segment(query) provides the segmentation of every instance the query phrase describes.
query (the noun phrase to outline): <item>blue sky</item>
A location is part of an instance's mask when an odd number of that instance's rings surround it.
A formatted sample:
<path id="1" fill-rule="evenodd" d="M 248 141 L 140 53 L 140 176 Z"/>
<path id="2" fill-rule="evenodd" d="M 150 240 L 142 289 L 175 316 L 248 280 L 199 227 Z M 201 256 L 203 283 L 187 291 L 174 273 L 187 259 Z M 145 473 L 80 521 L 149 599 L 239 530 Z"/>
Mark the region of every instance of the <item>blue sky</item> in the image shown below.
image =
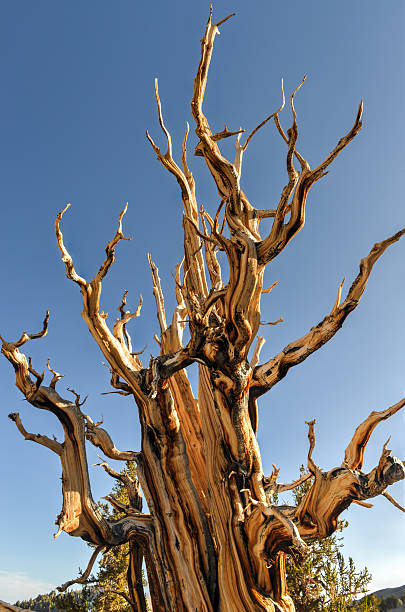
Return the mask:
<path id="1" fill-rule="evenodd" d="M 128 289 L 128 307 L 137 305 L 140 292 L 145 299 L 141 317 L 131 324 L 135 350 L 147 345 L 146 354 L 158 352 L 152 337 L 157 327 L 146 254 L 150 251 L 160 270 L 168 312 L 173 304 L 172 271 L 182 256 L 181 209 L 177 183 L 159 165 L 144 135 L 147 127 L 157 142 L 162 142 L 154 107 L 153 80 L 157 75 L 165 118 L 178 153 L 184 132 L 199 53 L 199 43 L 208 13 L 208 3 L 198 0 L 145 3 L 135 2 L 23 0 L 3 2 L 0 28 L 1 78 L 0 115 L 2 274 L 0 334 L 13 340 L 24 330 L 39 330 L 46 307 L 52 311 L 48 337 L 26 347 L 39 371 L 50 356 L 53 367 L 66 374 L 58 391 L 69 385 L 88 397 L 87 410 L 95 419 L 102 415 L 118 447 L 140 449 L 136 407 L 126 398 L 99 395 L 109 390 L 107 369 L 80 316 L 81 304 L 78 289 L 66 279 L 52 231 L 55 215 L 68 202 L 73 203 L 63 222 L 63 231 L 80 275 L 92 277 L 103 257 L 104 244 L 111 238 L 122 203 L 130 202 L 124 226 L 134 241 L 119 245 L 118 260 L 105 283 L 101 306 L 113 316 L 124 289 Z M 365 101 L 364 129 L 310 194 L 306 227 L 266 272 L 267 284 L 279 279 L 279 286 L 263 300 L 263 320 L 285 319 L 283 325 L 265 329 L 267 341 L 261 356 L 266 360 L 323 318 L 334 303 L 338 286 L 345 275 L 348 288 L 370 246 L 405 225 L 403 194 L 404 83 L 403 38 L 405 7 L 402 1 L 278 2 L 271 0 L 217 0 L 213 11 L 218 20 L 235 10 L 237 16 L 222 26 L 208 83 L 205 110 L 213 128 L 251 129 L 280 104 L 280 77 L 289 93 L 307 72 L 309 78 L 295 99 L 300 133 L 298 147 L 312 166 L 320 162 L 352 124 L 361 96 Z M 316 463 L 326 470 L 340 464 L 353 431 L 371 410 L 382 410 L 404 396 L 404 243 L 392 246 L 376 266 L 361 303 L 336 338 L 288 375 L 260 404 L 260 439 L 265 469 L 270 473 L 272 462 L 281 467 L 281 481 L 294 479 L 307 454 L 306 419 L 317 418 Z M 24 441 L 6 414 L 18 410 L 28 431 L 61 435 L 56 419 L 29 406 L 16 391 L 10 364 L 0 360 L 2 398 L 1 503 L 0 599 L 13 600 L 47 590 L 72 577 L 87 563 L 89 551 L 85 543 L 65 535 L 53 542 L 54 521 L 61 507 L 59 459 L 46 449 Z M 345 552 L 371 571 L 375 589 L 402 584 L 404 522 L 401 513 L 381 497 L 371 510 L 353 506 L 346 514 Z M 243 188 L 257 208 L 273 207 L 285 182 L 285 147 L 270 124 L 256 136 L 244 158 Z M 389 434 L 393 453 L 403 457 L 404 416 L 399 414 L 376 430 L 368 446 L 364 469 L 373 468 Z M 200 158 L 191 158 L 200 203 L 215 212 L 218 197 Z M 89 448 L 89 462 L 95 500 L 107 493 L 113 483 L 94 466 L 96 454 Z M 404 504 L 404 487 L 398 484 L 390 492 Z M 280 119 L 288 127 L 287 111 Z"/>

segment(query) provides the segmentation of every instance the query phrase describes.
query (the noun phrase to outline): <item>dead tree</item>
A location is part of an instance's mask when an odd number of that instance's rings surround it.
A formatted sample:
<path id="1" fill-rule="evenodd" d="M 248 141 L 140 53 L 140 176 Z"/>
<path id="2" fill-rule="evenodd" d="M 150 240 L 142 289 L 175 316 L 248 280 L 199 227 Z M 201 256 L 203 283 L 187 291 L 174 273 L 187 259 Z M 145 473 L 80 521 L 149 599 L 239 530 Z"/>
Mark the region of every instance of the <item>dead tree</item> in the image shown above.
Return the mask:
<path id="1" fill-rule="evenodd" d="M 357 428 L 347 448 L 341 465 L 322 472 L 312 457 L 315 444 L 314 421 L 309 422 L 308 474 L 302 478 L 312 478 L 311 488 L 298 507 L 272 504 L 274 493 L 291 489 L 304 479 L 280 485 L 276 467 L 270 476 L 264 475 L 257 439 L 257 400 L 287 375 L 288 371 L 328 342 L 358 305 L 374 264 L 389 246 L 403 237 L 405 229 L 374 245 L 361 262 L 359 272 L 343 300 L 341 285 L 334 306 L 324 319 L 264 364 L 258 361 L 264 339 L 258 335 L 261 321 L 260 306 L 265 266 L 275 259 L 304 226 L 307 195 L 311 186 L 327 173 L 328 167 L 361 129 L 362 103 L 358 109 L 353 126 L 323 161 L 313 170 L 297 149 L 298 130 L 293 99 L 303 81 L 289 97 L 292 126 L 285 132 L 278 117 L 285 103 L 268 117 L 246 137 L 241 131 L 212 132 L 202 106 L 217 28 L 230 17 L 213 24 L 210 16 L 204 34 L 191 104 L 198 142 L 194 155 L 203 157 L 218 191 L 219 205 L 213 217 L 197 203 L 194 180 L 186 158 L 187 129 L 182 146 L 181 165 L 174 161 L 170 134 L 164 123 L 157 82 L 155 88 L 158 118 L 165 140 L 165 152 L 146 134 L 159 161 L 179 183 L 183 206 L 184 260 L 176 269 L 175 282 L 177 305 L 168 323 L 157 267 L 149 257 L 160 330 L 160 353 L 145 365 L 133 351 L 127 323 L 140 314 L 141 303 L 134 313 L 125 310 L 126 292 L 119 308 L 120 316 L 110 329 L 100 308 L 102 282 L 113 263 L 118 242 L 125 239 L 122 227 L 125 208 L 119 218 L 118 229 L 106 248 L 106 257 L 92 281 L 78 275 L 59 226 L 67 208 L 56 216 L 56 236 L 68 278 L 79 286 L 83 301 L 83 319 L 111 369 L 111 383 L 116 392 L 136 400 L 143 441 L 140 451 L 118 451 L 107 432 L 84 413 L 77 393 L 74 400 L 61 398 L 54 387 L 61 376 L 48 365 L 53 377 L 48 387 L 43 384 L 44 373 L 38 373 L 20 350 L 25 343 L 48 333 L 48 313 L 40 334 L 23 333 L 17 342 L 2 341 L 2 351 L 15 369 L 17 386 L 32 406 L 52 412 L 64 427 L 63 442 L 26 431 L 17 412 L 9 415 L 24 438 L 46 446 L 61 457 L 63 505 L 57 520 L 58 530 L 91 542 L 95 548 L 86 572 L 75 582 L 86 581 L 98 552 L 130 541 L 129 602 L 134 610 L 145 611 L 145 600 L 139 588 L 140 556 L 145 559 L 154 612 L 217 611 L 225 612 L 295 610 L 286 589 L 285 554 L 306 555 L 307 543 L 334 532 L 340 513 L 354 503 L 368 506 L 368 499 L 382 494 L 403 511 L 387 491 L 388 485 L 405 478 L 405 463 L 392 455 L 385 444 L 378 465 L 369 473 L 362 472 L 363 452 L 376 425 L 405 406 L 405 398 L 386 410 L 371 413 Z M 287 182 L 274 209 L 256 209 L 240 187 L 243 155 L 254 134 L 271 119 L 286 146 Z M 110 497 L 110 502 L 126 514 L 120 521 L 105 520 L 91 496 L 85 445 L 86 438 L 112 460 L 136 460 L 138 479 L 150 512 L 142 513 L 137 482 L 126 479 L 130 502 L 127 507 Z M 236 158 L 230 162 L 220 151 L 220 140 L 236 135 Z M 194 398 L 185 368 L 192 364 L 199 364 L 198 400 Z M 217 252 L 224 251 L 229 265 L 229 282 L 223 284 Z M 271 217 L 271 230 L 264 237 L 260 232 L 260 221 Z M 115 478 L 120 476 L 108 464 L 103 465 Z M 189 341 L 182 340 L 187 325 Z"/>

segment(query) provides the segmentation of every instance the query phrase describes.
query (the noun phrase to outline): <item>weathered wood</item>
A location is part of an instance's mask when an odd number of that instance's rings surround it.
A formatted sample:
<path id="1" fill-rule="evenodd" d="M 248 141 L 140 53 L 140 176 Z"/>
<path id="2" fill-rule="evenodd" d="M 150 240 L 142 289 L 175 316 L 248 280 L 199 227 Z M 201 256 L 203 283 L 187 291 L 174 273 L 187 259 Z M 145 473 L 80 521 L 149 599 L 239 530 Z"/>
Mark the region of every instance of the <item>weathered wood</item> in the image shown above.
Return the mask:
<path id="1" fill-rule="evenodd" d="M 214 42 L 220 26 L 233 15 L 213 24 L 210 14 L 202 42 L 191 105 L 198 141 L 195 153 L 203 158 L 215 183 L 220 202 L 213 217 L 197 203 L 194 180 L 187 163 L 188 124 L 181 151 L 181 166 L 175 163 L 170 133 L 164 122 L 157 81 L 155 93 L 159 122 L 166 142 L 165 154 L 147 132 L 147 137 L 159 161 L 178 181 L 183 208 L 184 261 L 176 267 L 175 284 L 177 304 L 171 319 L 167 315 L 157 267 L 149 256 L 160 334 L 156 338 L 160 353 L 145 366 L 133 350 L 127 324 L 141 313 L 142 297 L 134 313 L 125 311 L 126 291 L 118 308 L 120 314 L 111 330 L 99 305 L 103 280 L 115 259 L 115 248 L 124 237 L 122 225 L 126 207 L 120 214 L 116 233 L 106 247 L 106 257 L 91 282 L 78 275 L 59 226 L 67 209 L 58 214 L 55 225 L 57 241 L 68 278 L 79 286 L 83 303 L 83 319 L 109 365 L 114 392 L 133 397 L 139 411 L 142 439 L 140 451 L 119 451 L 108 433 L 83 412 L 78 394 L 74 403 L 59 396 L 54 387 L 62 376 L 48 365 L 53 376 L 49 387 L 43 385 L 44 375 L 37 373 L 20 349 L 26 342 L 46 335 L 49 314 L 39 334 L 24 334 L 14 343 L 2 340 L 2 352 L 15 368 L 17 386 L 32 406 L 52 412 L 64 427 L 63 443 L 25 430 L 18 413 L 10 416 L 25 439 L 47 446 L 61 458 L 63 509 L 57 520 L 58 528 L 95 544 L 97 550 L 130 542 L 128 577 L 129 595 L 120 593 L 135 610 L 145 611 L 145 598 L 139 582 L 143 557 L 146 564 L 154 612 L 252 612 L 295 611 L 286 587 L 285 554 L 306 554 L 308 542 L 334 532 L 340 513 L 354 502 L 370 508 L 367 500 L 381 494 L 400 510 L 404 510 L 386 490 L 390 484 L 405 478 L 405 463 L 392 455 L 385 444 L 378 465 L 368 474 L 361 471 L 364 449 L 376 425 L 405 406 L 405 399 L 381 412 L 374 412 L 356 429 L 341 466 L 323 472 L 314 462 L 315 421 L 309 421 L 308 473 L 289 484 L 279 483 L 276 466 L 270 476 L 264 476 L 257 438 L 257 399 L 280 381 L 289 370 L 331 340 L 358 304 L 374 265 L 387 248 L 404 236 L 405 229 L 376 244 L 360 264 L 360 272 L 341 303 L 342 283 L 331 312 L 316 326 L 263 365 L 259 361 L 264 338 L 258 335 L 260 325 L 276 324 L 260 320 L 260 297 L 274 288 L 263 289 L 263 271 L 304 226 L 306 202 L 310 188 L 361 129 L 362 103 L 352 128 L 318 167 L 313 169 L 297 150 L 298 130 L 294 99 L 305 78 L 289 96 L 293 122 L 286 134 L 278 118 L 285 101 L 283 88 L 281 107 L 263 121 L 241 142 L 243 130 L 212 132 L 202 107 Z M 287 147 L 286 161 L 288 180 L 275 209 L 256 209 L 240 187 L 243 155 L 253 135 L 272 118 Z M 139 482 L 150 512 L 142 513 L 138 485 L 102 461 L 104 469 L 127 486 L 130 501 L 126 505 L 109 495 L 108 501 L 125 516 L 117 521 L 105 520 L 93 500 L 87 471 L 86 439 L 112 460 L 135 460 Z M 273 504 L 275 494 L 294 488 L 309 478 L 314 481 L 298 507 Z M 226 160 L 220 149 L 221 140 L 236 135 L 236 161 Z M 199 368 L 198 398 L 194 397 L 185 369 L 194 362 Z M 225 251 L 229 267 L 229 280 L 224 286 L 217 251 Z M 264 218 L 274 219 L 269 234 L 262 239 L 259 222 Z M 190 336 L 186 345 L 182 340 L 186 326 Z M 249 362 L 248 355 L 255 339 L 257 343 Z"/>
<path id="2" fill-rule="evenodd" d="M 29 612 L 28 610 L 17 607 L 0 600 L 0 612 Z"/>

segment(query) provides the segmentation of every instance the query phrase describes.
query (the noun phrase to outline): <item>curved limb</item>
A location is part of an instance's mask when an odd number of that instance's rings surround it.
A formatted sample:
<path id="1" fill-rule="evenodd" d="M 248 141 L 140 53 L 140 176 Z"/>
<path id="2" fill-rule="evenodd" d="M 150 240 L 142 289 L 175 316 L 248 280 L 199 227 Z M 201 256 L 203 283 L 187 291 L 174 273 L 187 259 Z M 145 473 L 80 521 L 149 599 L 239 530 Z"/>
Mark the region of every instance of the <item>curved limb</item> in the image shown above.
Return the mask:
<path id="1" fill-rule="evenodd" d="M 79 284 L 83 300 L 83 310 L 82 315 L 93 337 L 116 375 L 126 381 L 135 397 L 141 403 L 145 401 L 144 384 L 149 384 L 155 377 L 152 369 L 142 370 L 138 360 L 130 352 L 127 346 L 115 337 L 106 324 L 106 314 L 99 312 L 99 307 L 102 285 L 102 281 L 115 259 L 115 247 L 124 237 L 122 231 L 122 220 L 127 207 L 120 212 L 118 228 L 114 237 L 106 246 L 106 258 L 94 278 L 89 282 L 78 276 L 74 268 L 73 261 L 64 244 L 60 224 L 63 215 L 67 208 L 57 215 L 55 226 L 58 245 L 62 254 L 68 278 Z M 190 349 L 186 347 L 172 354 L 164 355 L 157 358 L 159 370 L 159 380 L 168 378 L 176 372 L 193 362 Z"/>
<path id="2" fill-rule="evenodd" d="M 374 245 L 370 252 L 360 263 L 360 271 L 349 290 L 345 300 L 341 304 L 335 303 L 331 313 L 302 337 L 286 346 L 281 352 L 266 363 L 256 367 L 254 373 L 251 385 L 252 392 L 257 397 L 269 390 L 287 374 L 290 368 L 300 363 L 330 340 L 342 326 L 347 317 L 357 306 L 361 298 L 374 265 L 379 258 L 390 245 L 398 241 L 405 233 L 405 228 L 392 236 Z"/>
<path id="3" fill-rule="evenodd" d="M 122 483 L 125 487 L 127 492 L 129 503 L 128 507 L 137 512 L 141 512 L 143 503 L 142 501 L 142 497 L 140 493 L 139 481 L 136 477 L 134 478 L 130 477 L 125 471 L 118 472 L 114 470 L 104 461 L 99 465 L 111 476 Z"/>
<path id="4" fill-rule="evenodd" d="M 158 88 L 158 82 L 155 78 L 155 97 L 157 106 L 159 122 L 162 130 L 165 134 L 167 146 L 166 153 L 162 154 L 161 150 L 155 143 L 147 130 L 146 135 L 161 164 L 172 174 L 174 175 L 181 189 L 181 197 L 186 217 L 190 218 L 193 224 L 184 224 L 184 235 L 185 257 L 186 268 L 189 272 L 187 283 L 190 290 L 199 295 L 206 295 L 208 291 L 206 282 L 204 262 L 200 250 L 201 246 L 198 228 L 198 207 L 196 198 L 194 181 L 192 175 L 187 166 L 186 151 L 186 145 L 189 128 L 188 124 L 182 147 L 182 162 L 184 173 L 173 159 L 171 136 L 164 123 L 163 118 Z"/>
<path id="5" fill-rule="evenodd" d="M 127 329 L 126 324 L 133 318 L 140 316 L 141 309 L 143 301 L 142 295 L 140 296 L 140 300 L 137 308 L 135 312 L 131 313 L 128 311 L 124 311 L 124 307 L 126 304 L 126 299 L 127 291 L 125 291 L 123 295 L 122 301 L 118 309 L 120 313 L 120 319 L 117 319 L 113 327 L 113 335 L 123 344 L 125 344 L 130 354 L 133 355 L 131 338 Z"/>
<path id="6" fill-rule="evenodd" d="M 289 182 L 283 191 L 277 210 L 270 234 L 258 245 L 257 251 L 259 260 L 262 264 L 266 264 L 277 256 L 294 236 L 303 228 L 305 220 L 305 209 L 306 201 L 309 190 L 313 184 L 325 175 L 326 168 L 331 164 L 338 155 L 353 139 L 358 133 L 362 126 L 362 117 L 363 103 L 360 104 L 354 124 L 350 131 L 340 140 L 338 144 L 323 162 L 315 169 L 311 170 L 308 163 L 302 157 L 297 155 L 301 165 L 301 171 L 300 175 L 294 170 L 293 161 L 298 134 L 295 111 L 293 101 L 295 90 L 291 97 L 291 106 L 293 114 L 293 124 L 288 133 L 288 140 L 287 169 L 289 177 Z M 289 198 L 293 191 L 289 221 L 285 224 L 284 219 Z M 278 125 L 280 131 L 282 127 Z M 303 81 L 298 88 L 302 85 Z"/>
<path id="7" fill-rule="evenodd" d="M 405 512 L 405 507 L 404 507 L 397 502 L 387 491 L 383 491 L 381 495 L 382 495 L 391 503 L 397 508 L 403 512 Z"/>
<path id="8" fill-rule="evenodd" d="M 83 415 L 85 420 L 86 429 L 85 434 L 86 439 L 95 446 L 102 450 L 107 457 L 111 459 L 123 461 L 136 461 L 140 454 L 133 451 L 119 451 L 116 447 L 110 436 L 106 430 L 98 427 L 88 415 Z"/>
<path id="9" fill-rule="evenodd" d="M 59 443 L 56 439 L 51 439 L 45 435 L 37 434 L 30 433 L 26 431 L 22 423 L 20 418 L 19 413 L 10 413 L 8 416 L 16 425 L 18 429 L 25 439 L 26 440 L 33 441 L 44 446 L 48 448 L 60 456 L 61 456 L 63 449 L 63 445 Z"/>
<path id="10" fill-rule="evenodd" d="M 67 277 L 80 286 L 83 302 L 83 310 L 82 315 L 91 333 L 111 367 L 120 377 L 127 381 L 131 388 L 139 397 L 141 396 L 139 371 L 140 367 L 129 351 L 127 346 L 123 344 L 115 337 L 106 324 L 106 314 L 100 313 L 99 306 L 103 279 L 115 260 L 115 248 L 121 240 L 127 240 L 122 231 L 122 222 L 127 206 L 120 212 L 117 230 L 113 238 L 105 247 L 106 257 L 92 281 L 88 282 L 76 273 L 72 258 L 65 246 L 60 226 L 63 215 L 67 211 L 68 206 L 58 214 L 55 223 L 55 228 L 58 246 L 62 254 L 62 260 L 65 264 Z"/>
<path id="11" fill-rule="evenodd" d="M 315 479 L 313 484 L 297 507 L 285 505 L 265 508 L 262 504 L 252 501 L 254 509 L 245 519 L 245 531 L 249 541 L 250 548 L 257 572 L 262 571 L 263 555 L 272 563 L 280 552 L 290 552 L 297 542 L 295 529 L 304 543 L 328 536 L 337 529 L 339 515 L 354 502 L 367 508 L 373 506 L 365 501 L 382 494 L 401 511 L 405 511 L 386 491 L 388 486 L 405 478 L 405 462 L 391 455 L 385 443 L 378 465 L 368 473 L 364 473 L 357 469 L 352 469 L 346 465 L 323 472 L 313 463 L 312 452 L 315 444 L 314 421 L 309 423 L 309 433 L 310 447 L 308 457 L 309 468 L 315 473 Z M 380 412 L 379 422 L 392 415 L 405 405 L 405 400 L 401 400 L 393 408 Z M 272 476 L 268 479 L 271 490 L 276 490 L 275 480 L 279 471 L 275 469 Z M 362 432 L 362 425 L 370 424 L 376 413 L 372 413 L 357 430 Z"/>
<path id="12" fill-rule="evenodd" d="M 107 547 L 101 545 L 97 546 L 93 553 L 85 570 L 78 578 L 70 580 L 57 587 L 58 592 L 64 592 L 68 588 L 74 584 L 82 584 L 86 582 L 89 577 L 94 564 L 99 553 L 103 551 L 107 550 Z"/>
<path id="13" fill-rule="evenodd" d="M 7 342 L 3 339 L 2 352 L 14 367 L 16 374 L 16 385 L 32 406 L 54 413 L 64 429 L 64 442 L 60 443 L 45 436 L 27 433 L 17 413 L 13 413 L 10 417 L 27 440 L 32 440 L 49 448 L 60 456 L 62 467 L 62 491 L 63 503 L 62 510 L 57 519 L 58 530 L 56 538 L 63 530 L 71 535 L 78 536 L 97 545 L 115 545 L 126 541 L 138 531 L 144 536 L 150 529 L 150 519 L 139 517 L 124 520 L 120 523 L 111 523 L 104 519 L 92 497 L 88 471 L 85 443 L 85 418 L 81 411 L 80 397 L 75 391 L 76 403 L 63 399 L 52 386 L 46 387 L 31 380 L 30 373 L 35 372 L 27 360 L 25 355 L 20 352 L 21 338 L 17 343 Z M 23 335 L 25 343 L 28 339 L 43 337 L 46 324 L 40 334 Z"/>
<path id="14" fill-rule="evenodd" d="M 358 426 L 351 441 L 346 449 L 344 459 L 342 466 L 353 470 L 362 468 L 365 448 L 375 428 L 380 422 L 389 418 L 401 409 L 405 404 L 405 398 L 383 411 L 377 412 L 372 412 L 367 419 Z"/>

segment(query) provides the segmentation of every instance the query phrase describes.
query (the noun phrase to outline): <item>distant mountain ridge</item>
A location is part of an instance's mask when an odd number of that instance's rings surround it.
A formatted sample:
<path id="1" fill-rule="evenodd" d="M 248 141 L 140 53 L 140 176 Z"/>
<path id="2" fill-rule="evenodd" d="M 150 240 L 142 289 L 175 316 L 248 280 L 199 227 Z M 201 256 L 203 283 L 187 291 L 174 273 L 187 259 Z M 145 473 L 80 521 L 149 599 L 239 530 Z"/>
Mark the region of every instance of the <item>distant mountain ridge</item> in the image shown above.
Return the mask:
<path id="1" fill-rule="evenodd" d="M 401 595 L 405 593 L 405 584 L 403 585 L 398 587 L 394 587 L 377 590 L 378 591 L 373 592 L 377 597 L 381 598 L 385 598 L 391 595 L 393 595 L 400 598 Z"/>
<path id="2" fill-rule="evenodd" d="M 373 594 L 379 598 L 380 602 L 380 610 L 383 612 L 405 612 L 405 584 L 398 587 L 394 587 L 377 590 Z M 403 605 L 398 605 L 401 601 Z"/>

